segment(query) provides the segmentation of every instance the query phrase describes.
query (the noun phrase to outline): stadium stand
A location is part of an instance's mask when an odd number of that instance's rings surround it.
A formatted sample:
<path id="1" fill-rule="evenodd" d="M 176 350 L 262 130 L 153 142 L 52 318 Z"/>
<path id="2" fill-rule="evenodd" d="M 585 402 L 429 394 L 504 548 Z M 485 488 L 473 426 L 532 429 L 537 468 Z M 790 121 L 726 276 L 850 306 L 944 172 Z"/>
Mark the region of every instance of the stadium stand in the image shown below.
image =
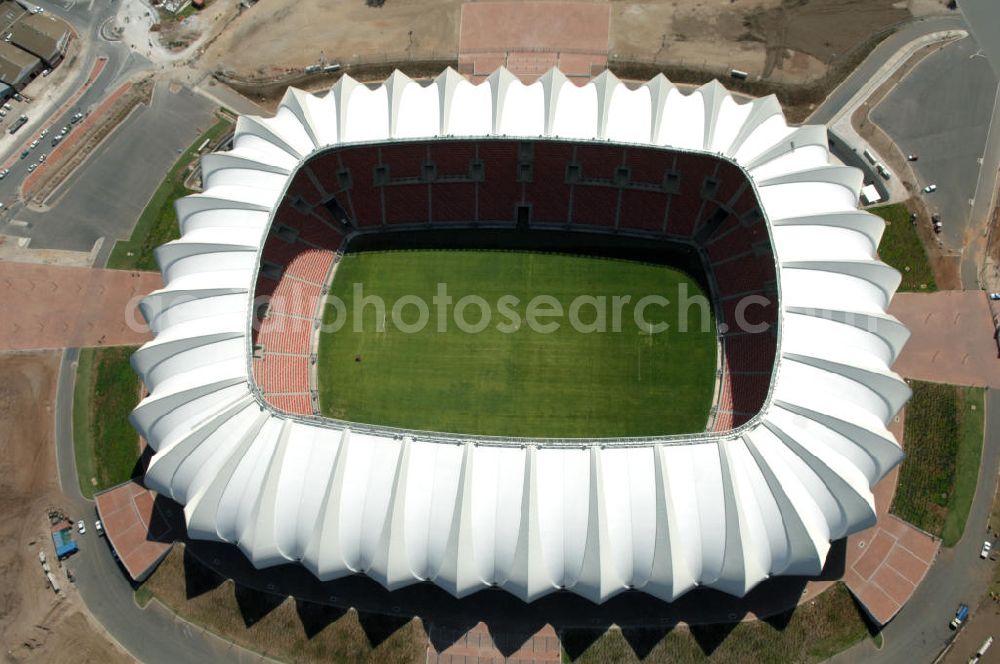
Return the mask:
<path id="1" fill-rule="evenodd" d="M 342 147 L 319 155 L 297 173 L 277 210 L 262 253 L 263 264 L 254 294 L 268 305 L 255 333 L 254 376 L 263 394 L 275 407 L 295 413 L 313 414 L 308 382 L 313 327 L 334 258 L 352 231 L 377 231 L 395 226 L 453 224 L 513 225 L 519 206 L 530 206 L 531 225 L 585 227 L 611 232 L 655 234 L 700 245 L 716 299 L 723 353 L 714 429 L 722 432 L 749 420 L 761 407 L 766 397 L 777 350 L 775 331 L 778 317 L 774 287 L 777 275 L 765 223 L 760 215 L 755 192 L 737 166 L 709 155 L 659 149 L 552 141 L 483 139 L 472 141 L 398 143 L 377 148 L 365 146 Z M 752 333 L 742 328 L 764 322 L 765 331 Z M 748 295 L 766 298 L 762 301 L 743 301 Z"/>
<path id="2" fill-rule="evenodd" d="M 429 210 L 429 184 L 418 182 L 416 183 L 394 184 L 383 188 L 385 216 L 386 223 L 390 225 L 411 224 L 426 224 L 430 221 Z"/>
<path id="3" fill-rule="evenodd" d="M 631 229 L 658 232 L 662 231 L 665 221 L 667 198 L 663 192 L 634 189 L 623 189 L 619 214 L 619 228 L 624 229 Z"/>
<path id="4" fill-rule="evenodd" d="M 623 162 L 629 170 L 630 182 L 658 187 L 662 187 L 667 173 L 675 171 L 675 153 L 668 151 L 653 151 L 642 149 L 626 149 Z"/>
<path id="5" fill-rule="evenodd" d="M 278 208 L 262 251 L 263 262 L 255 290 L 255 313 L 253 339 L 255 354 L 252 367 L 254 378 L 265 399 L 274 406 L 288 412 L 306 415 L 313 414 L 309 382 L 312 331 L 322 303 L 323 289 L 338 250 L 345 238 L 329 210 L 315 197 L 313 209 L 303 201 L 301 194 L 291 194 L 291 187 Z M 302 168 L 293 182 L 309 177 Z"/>
<path id="6" fill-rule="evenodd" d="M 437 180 L 458 178 L 465 179 L 470 177 L 472 163 L 476 160 L 476 143 L 465 141 L 441 141 L 430 144 L 429 160 L 435 164 Z"/>
<path id="7" fill-rule="evenodd" d="M 572 214 L 571 220 L 574 225 L 600 226 L 614 228 L 617 220 L 619 191 L 616 187 L 595 185 L 575 185 L 573 189 Z"/>
<path id="8" fill-rule="evenodd" d="M 370 148 L 355 148 L 342 150 L 341 161 L 350 181 L 350 205 L 353 212 L 352 218 L 358 227 L 381 226 L 383 217 L 380 192 L 381 188 L 375 187 L 375 168 L 378 162 L 377 154 Z M 324 183 L 325 188 L 330 188 Z"/>
<path id="9" fill-rule="evenodd" d="M 522 202 L 522 183 L 517 181 L 517 143 L 506 141 L 483 141 L 478 145 L 477 156 L 484 166 L 484 180 L 478 184 L 478 221 L 486 223 L 514 223 L 516 203 Z"/>
<path id="10" fill-rule="evenodd" d="M 564 143 L 543 143 L 535 146 L 533 157 L 531 182 L 525 183 L 525 198 L 532 203 L 532 223 L 566 225 L 569 216 L 570 186 L 567 181 L 568 169 L 572 161 L 572 146 Z"/>
<path id="11" fill-rule="evenodd" d="M 477 220 L 476 207 L 476 184 L 472 182 L 443 182 L 437 181 L 431 189 L 431 218 L 434 223 L 468 223 Z"/>
<path id="12" fill-rule="evenodd" d="M 618 228 L 648 231 L 658 233 L 663 230 L 663 224 L 667 211 L 667 197 L 660 191 L 647 191 L 640 189 L 623 189 L 621 204 L 618 214 Z"/>

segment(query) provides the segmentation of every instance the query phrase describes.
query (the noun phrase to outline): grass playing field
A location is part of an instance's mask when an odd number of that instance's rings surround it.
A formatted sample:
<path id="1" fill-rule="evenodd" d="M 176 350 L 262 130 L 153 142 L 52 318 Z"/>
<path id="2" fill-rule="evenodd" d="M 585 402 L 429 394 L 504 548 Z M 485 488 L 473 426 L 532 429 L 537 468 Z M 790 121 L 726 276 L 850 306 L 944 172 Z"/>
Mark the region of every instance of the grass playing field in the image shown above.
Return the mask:
<path id="1" fill-rule="evenodd" d="M 324 311 L 324 331 L 319 340 L 318 369 L 321 408 L 326 416 L 367 423 L 445 432 L 534 437 L 592 437 L 639 436 L 704 431 L 714 391 L 717 341 L 710 306 L 680 306 L 682 291 L 690 298 L 703 295 L 697 283 L 686 274 L 666 266 L 612 259 L 526 252 L 453 250 L 365 252 L 346 255 L 338 267 Z M 661 295 L 670 302 L 653 301 L 644 308 L 639 303 L 649 295 Z M 462 305 L 464 296 L 480 296 L 485 302 Z M 448 307 L 439 296 L 442 283 L 452 299 Z M 427 304 L 425 312 L 414 302 L 400 297 L 415 296 Z M 615 302 L 615 296 L 630 296 L 630 300 Z M 563 315 L 540 316 L 561 309 Z M 373 295 L 385 302 L 380 310 Z M 487 323 L 483 307 L 491 313 Z"/>

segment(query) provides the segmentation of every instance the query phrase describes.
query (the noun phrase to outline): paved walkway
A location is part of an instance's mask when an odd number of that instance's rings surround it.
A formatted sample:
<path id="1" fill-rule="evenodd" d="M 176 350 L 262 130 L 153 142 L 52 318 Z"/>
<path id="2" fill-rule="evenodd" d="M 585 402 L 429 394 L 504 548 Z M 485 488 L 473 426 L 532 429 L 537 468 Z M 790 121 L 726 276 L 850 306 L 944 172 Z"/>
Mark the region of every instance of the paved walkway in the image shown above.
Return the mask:
<path id="1" fill-rule="evenodd" d="M 25 263 L 0 262 L 0 312 L 0 351 L 142 344 L 150 338 L 148 328 L 137 309 L 138 302 L 145 295 L 162 286 L 162 278 L 158 273 L 135 272 Z"/>
<path id="2" fill-rule="evenodd" d="M 429 643 L 427 651 L 427 664 L 484 664 L 496 662 L 561 662 L 561 647 L 559 639 L 552 625 L 547 625 L 531 636 L 507 634 L 501 634 L 494 637 L 485 623 L 481 622 L 463 634 L 440 635 L 438 628 L 432 627 L 432 640 L 444 636 L 453 643 L 439 653 Z M 511 653 L 505 656 L 504 651 Z"/>
<path id="3" fill-rule="evenodd" d="M 983 291 L 943 291 L 935 293 L 897 293 L 888 310 L 910 329 L 912 335 L 892 368 L 906 378 L 959 385 L 1000 387 L 1000 362 L 988 300 Z"/>
<path id="4" fill-rule="evenodd" d="M 105 533 L 119 557 L 121 562 L 132 579 L 136 581 L 144 580 L 170 550 L 175 533 L 169 522 L 174 514 L 163 514 L 155 492 L 147 489 L 138 481 L 132 480 L 95 495 L 96 508 L 101 519 Z"/>
<path id="5" fill-rule="evenodd" d="M 505 66 L 526 83 L 532 82 L 551 68 L 557 66 L 568 76 L 587 80 L 595 73 L 606 68 L 609 43 L 610 5 L 590 3 L 558 2 L 532 3 L 502 2 L 468 3 L 462 6 L 459 43 L 459 70 L 477 84 L 500 66 Z"/>

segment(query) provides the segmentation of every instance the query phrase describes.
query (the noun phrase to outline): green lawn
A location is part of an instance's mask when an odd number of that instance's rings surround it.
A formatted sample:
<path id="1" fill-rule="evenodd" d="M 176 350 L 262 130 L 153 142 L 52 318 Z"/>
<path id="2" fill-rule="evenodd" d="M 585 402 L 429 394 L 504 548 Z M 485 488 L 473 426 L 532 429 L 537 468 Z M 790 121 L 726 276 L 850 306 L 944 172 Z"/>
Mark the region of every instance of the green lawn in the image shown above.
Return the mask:
<path id="1" fill-rule="evenodd" d="M 325 415 L 361 422 L 447 432 L 541 437 L 634 436 L 704 431 L 714 391 L 717 345 L 710 310 L 702 331 L 700 306 L 686 307 L 686 333 L 679 328 L 678 291 L 683 284 L 690 298 L 702 291 L 686 274 L 665 266 L 628 261 L 542 253 L 487 251 L 391 251 L 348 254 L 337 269 L 330 295 L 345 303 L 342 317 L 328 300 L 323 321 L 328 328 L 341 319 L 343 328 L 320 336 L 318 367 L 321 406 Z M 606 332 L 580 332 L 570 323 L 571 304 L 580 294 L 604 299 Z M 463 332 L 453 320 L 463 295 L 482 296 L 493 313 L 488 325 L 478 333 Z M 539 295 L 551 296 L 566 316 L 534 320 L 542 325 L 559 324 L 554 332 L 529 323 L 529 301 Z M 667 322 L 671 328 L 651 335 L 633 322 L 637 302 L 649 294 L 663 294 L 672 304 L 648 306 L 643 317 L 651 324 Z M 418 295 L 427 305 L 427 325 L 413 334 L 399 329 L 417 323 L 422 313 L 412 304 L 399 310 L 399 326 L 393 324 L 392 307 L 402 295 Z M 362 284 L 365 299 L 375 294 L 385 301 L 385 323 L 375 304 L 366 304 L 360 317 L 355 317 L 355 284 Z M 585 305 L 576 310 L 576 320 L 589 325 L 597 322 L 596 306 Z M 453 303 L 445 309 L 434 304 L 438 284 L 446 284 Z M 463 319 L 474 326 L 481 320 L 479 306 L 466 306 Z M 615 326 L 614 296 L 632 296 L 620 309 L 620 325 Z M 503 311 L 502 296 L 519 298 L 507 301 L 518 321 Z M 438 332 L 439 313 L 445 313 L 446 332 Z"/>
<path id="2" fill-rule="evenodd" d="M 189 172 L 188 167 L 197 154 L 197 149 L 206 139 L 215 140 L 231 128 L 232 122 L 227 119 L 222 119 L 200 136 L 177 160 L 145 207 L 129 239 L 117 241 L 106 266 L 112 269 L 157 271 L 153 252 L 156 247 L 179 237 L 178 223 L 174 209 L 174 201 L 191 193 L 183 183 Z"/>
<path id="3" fill-rule="evenodd" d="M 984 438 L 985 392 L 984 388 L 958 388 L 961 394 L 960 404 L 962 405 L 959 447 L 956 462 L 956 471 L 954 487 L 942 533 L 943 545 L 954 546 L 962 536 L 975 493 Z"/>
<path id="4" fill-rule="evenodd" d="M 907 521 L 930 533 L 941 536 L 944 546 L 953 546 L 961 537 L 975 491 L 983 439 L 984 392 L 981 388 L 968 388 L 912 381 L 913 397 L 907 408 L 904 434 L 906 457 L 901 465 L 898 486 L 890 511 Z"/>
<path id="5" fill-rule="evenodd" d="M 76 463 L 82 493 L 89 498 L 96 492 L 128 480 L 132 475 L 139 456 L 138 437 L 128 421 L 128 414 L 139 401 L 139 380 L 129 364 L 129 358 L 136 348 L 132 346 L 81 350 L 75 387 L 73 416 Z"/>
<path id="6" fill-rule="evenodd" d="M 898 291 L 930 292 L 938 290 L 928 258 L 926 250 L 917 232 L 916 228 L 909 220 L 910 213 L 904 204 L 898 203 L 868 209 L 881 217 L 886 221 L 885 231 L 878 248 L 880 259 L 895 268 L 901 273 L 902 279 Z"/>

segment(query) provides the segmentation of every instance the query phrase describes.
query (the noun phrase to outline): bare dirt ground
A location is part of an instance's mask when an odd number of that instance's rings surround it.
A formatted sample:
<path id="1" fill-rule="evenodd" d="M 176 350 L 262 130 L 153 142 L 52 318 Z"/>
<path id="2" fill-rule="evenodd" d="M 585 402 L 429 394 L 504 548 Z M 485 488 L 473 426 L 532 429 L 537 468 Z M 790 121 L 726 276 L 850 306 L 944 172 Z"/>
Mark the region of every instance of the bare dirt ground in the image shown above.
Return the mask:
<path id="1" fill-rule="evenodd" d="M 681 1 L 616 4 L 612 11 L 611 55 L 613 60 L 653 60 L 696 69 L 718 70 L 739 69 L 774 82 L 803 83 L 819 79 L 835 64 L 877 32 L 912 17 L 944 11 L 944 2 L 933 0 L 899 2 L 895 0 L 733 0 L 729 3 L 715 4 Z"/>
<path id="2" fill-rule="evenodd" d="M 946 0 L 737 0 L 709 3 L 698 0 L 650 0 L 646 2 L 615 2 L 611 3 L 611 30 L 608 44 L 612 60 L 656 61 L 671 65 L 712 70 L 739 68 L 776 82 L 803 83 L 823 77 L 828 68 L 879 31 L 912 17 L 945 11 Z M 458 50 L 461 2 L 457 0 L 414 0 L 386 3 L 382 8 L 372 8 L 355 0 L 272 0 L 244 11 L 207 50 L 201 64 L 210 69 L 222 69 L 240 76 L 274 76 L 321 61 L 346 63 L 454 57 Z"/>
<path id="3" fill-rule="evenodd" d="M 408 0 L 404 2 L 388 2 L 381 8 L 371 8 L 358 0 L 277 0 L 259 4 L 243 12 L 207 50 L 200 66 L 210 69 L 230 70 L 243 75 L 274 75 L 320 62 L 322 57 L 328 63 L 345 62 L 360 59 L 367 61 L 389 58 L 402 60 L 433 55 L 458 57 L 460 0 Z"/>
<path id="4" fill-rule="evenodd" d="M 115 20 L 119 38 L 138 52 L 158 64 L 172 63 L 186 59 L 196 54 L 203 47 L 237 15 L 237 0 L 214 0 L 203 10 L 183 18 L 165 20 L 146 3 L 139 0 L 127 0 L 120 3 Z"/>
<path id="5" fill-rule="evenodd" d="M 8 661 L 73 662 L 83 661 L 126 662 L 131 660 L 103 636 L 101 629 L 90 621 L 75 590 L 54 562 L 46 514 L 47 508 L 60 506 L 61 497 L 56 478 L 53 436 L 53 412 L 60 353 L 56 351 L 0 354 L 0 475 L 0 547 L 0 639 Z M 49 555 L 53 573 L 63 586 L 63 595 L 56 595 L 46 583 L 38 559 L 40 549 Z"/>

